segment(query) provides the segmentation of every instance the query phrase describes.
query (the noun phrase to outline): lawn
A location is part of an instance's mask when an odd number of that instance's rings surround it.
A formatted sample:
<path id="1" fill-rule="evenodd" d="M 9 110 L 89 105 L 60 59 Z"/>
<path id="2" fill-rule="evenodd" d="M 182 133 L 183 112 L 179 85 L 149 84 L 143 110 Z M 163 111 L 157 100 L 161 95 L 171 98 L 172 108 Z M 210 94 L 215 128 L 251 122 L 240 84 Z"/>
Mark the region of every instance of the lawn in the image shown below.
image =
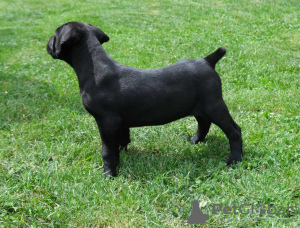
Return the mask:
<path id="1" fill-rule="evenodd" d="M 191 214 L 191 201 L 198 200 L 202 211 L 211 218 L 203 225 L 188 225 L 203 227 L 300 227 L 300 103 L 300 33 L 300 4 L 298 0 L 247 0 L 243 1 L 225 0 L 200 1 L 190 0 L 123 0 L 92 0 L 86 1 L 64 0 L 43 1 L 39 0 L 1 0 L 0 5 L 0 221 L 0 227 L 183 227 Z M 94 24 L 110 36 L 110 41 L 102 46 L 117 62 L 139 68 L 153 68 L 165 66 L 183 59 L 201 58 L 222 46 L 227 47 L 227 55 L 218 63 L 216 69 L 222 78 L 224 98 L 234 119 L 242 127 L 244 156 L 243 162 L 229 168 L 224 164 L 230 153 L 227 138 L 218 127 L 212 126 L 205 142 L 197 145 L 191 145 L 185 139 L 196 132 L 197 124 L 192 116 L 161 126 L 136 128 L 131 130 L 132 141 L 127 152 L 122 152 L 119 176 L 113 180 L 104 179 L 102 171 L 101 142 L 96 124 L 82 106 L 77 79 L 73 69 L 62 61 L 54 60 L 47 54 L 46 45 L 56 28 L 68 21 L 81 21 Z M 256 213 L 212 212 L 215 204 L 232 207 L 247 204 L 257 208 L 265 209 L 266 213 Z M 283 206 L 285 211 L 278 211 Z"/>

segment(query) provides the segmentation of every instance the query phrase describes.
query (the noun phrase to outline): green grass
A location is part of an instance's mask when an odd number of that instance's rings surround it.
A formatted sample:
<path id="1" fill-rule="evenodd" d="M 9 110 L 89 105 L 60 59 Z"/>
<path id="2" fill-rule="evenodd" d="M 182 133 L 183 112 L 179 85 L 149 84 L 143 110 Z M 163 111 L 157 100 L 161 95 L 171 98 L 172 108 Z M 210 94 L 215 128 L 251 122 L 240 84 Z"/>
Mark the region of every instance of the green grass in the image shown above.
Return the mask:
<path id="1" fill-rule="evenodd" d="M 182 212 L 179 207 L 185 208 L 187 220 L 193 199 L 199 200 L 201 209 L 211 217 L 203 227 L 299 227 L 300 221 L 300 153 L 300 114 L 299 94 L 300 52 L 299 18 L 300 5 L 298 0 L 197 1 L 189 0 L 162 1 L 127 0 L 79 1 L 1 0 L 0 5 L 0 213 L 0 227 L 183 227 Z M 110 36 L 110 41 L 103 46 L 113 58 L 120 63 L 140 68 L 154 68 L 168 65 L 182 59 L 201 58 L 223 45 L 227 48 L 227 55 L 216 65 L 222 79 L 224 98 L 236 122 L 243 128 L 244 161 L 233 168 L 227 168 L 224 163 L 229 155 L 229 144 L 223 132 L 216 127 L 212 127 L 205 143 L 193 146 L 184 140 L 196 131 L 196 121 L 192 118 L 187 118 L 162 126 L 131 129 L 132 142 L 127 153 L 122 151 L 119 177 L 112 181 L 104 179 L 102 173 L 103 163 L 100 156 L 101 142 L 95 122 L 82 106 L 76 76 L 72 69 L 62 61 L 55 61 L 46 52 L 47 41 L 59 25 L 72 20 L 91 23 L 101 28 Z M 212 214 L 212 204 L 231 205 L 243 203 L 282 206 L 289 204 L 298 208 L 298 215 L 274 215 Z"/>

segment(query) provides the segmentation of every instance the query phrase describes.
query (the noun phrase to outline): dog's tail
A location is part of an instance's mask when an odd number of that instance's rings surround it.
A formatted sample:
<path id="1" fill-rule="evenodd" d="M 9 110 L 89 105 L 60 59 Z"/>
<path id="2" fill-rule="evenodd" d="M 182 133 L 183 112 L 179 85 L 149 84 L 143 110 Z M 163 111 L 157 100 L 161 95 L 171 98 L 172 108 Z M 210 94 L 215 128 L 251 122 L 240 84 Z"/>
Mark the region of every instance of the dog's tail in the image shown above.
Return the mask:
<path id="1" fill-rule="evenodd" d="M 216 63 L 226 54 L 226 49 L 225 47 L 221 47 L 216 50 L 216 51 L 209 55 L 204 58 L 210 65 L 213 68 L 215 68 Z"/>

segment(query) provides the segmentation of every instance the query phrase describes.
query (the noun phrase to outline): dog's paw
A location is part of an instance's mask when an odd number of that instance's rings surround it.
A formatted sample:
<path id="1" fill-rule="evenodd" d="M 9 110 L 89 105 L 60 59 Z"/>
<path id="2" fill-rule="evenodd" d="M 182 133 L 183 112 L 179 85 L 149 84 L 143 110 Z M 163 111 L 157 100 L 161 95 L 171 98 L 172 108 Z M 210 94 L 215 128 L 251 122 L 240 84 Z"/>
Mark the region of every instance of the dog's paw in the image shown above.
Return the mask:
<path id="1" fill-rule="evenodd" d="M 231 155 L 229 159 L 227 161 L 227 166 L 232 166 L 230 165 L 236 164 L 242 161 L 242 155 Z"/>
<path id="2" fill-rule="evenodd" d="M 193 136 L 188 138 L 187 137 L 187 141 L 190 141 L 192 145 L 199 143 L 201 141 L 197 138 L 199 137 Z"/>
<path id="3" fill-rule="evenodd" d="M 117 168 L 104 168 L 104 175 L 105 179 L 114 179 L 112 178 L 117 177 Z"/>

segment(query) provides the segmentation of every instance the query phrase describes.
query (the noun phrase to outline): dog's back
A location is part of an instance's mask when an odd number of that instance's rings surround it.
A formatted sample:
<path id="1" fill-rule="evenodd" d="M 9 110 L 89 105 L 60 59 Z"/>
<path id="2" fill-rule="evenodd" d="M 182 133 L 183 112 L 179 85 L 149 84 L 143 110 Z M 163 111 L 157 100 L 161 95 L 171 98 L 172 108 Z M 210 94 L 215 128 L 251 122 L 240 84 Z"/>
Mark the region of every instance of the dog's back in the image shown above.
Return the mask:
<path id="1" fill-rule="evenodd" d="M 152 69 L 138 69 L 131 67 L 120 65 L 117 78 L 119 79 L 118 88 L 118 101 L 122 117 L 125 123 L 132 127 L 148 125 L 155 125 L 164 124 L 186 116 L 198 114 L 202 113 L 203 105 L 209 102 L 210 96 L 204 96 L 204 94 L 210 94 L 221 99 L 221 81 L 219 76 L 213 67 L 220 58 L 220 51 L 216 51 L 214 55 L 211 55 L 207 58 L 187 60 L 182 60 L 172 65 L 160 68 Z"/>

